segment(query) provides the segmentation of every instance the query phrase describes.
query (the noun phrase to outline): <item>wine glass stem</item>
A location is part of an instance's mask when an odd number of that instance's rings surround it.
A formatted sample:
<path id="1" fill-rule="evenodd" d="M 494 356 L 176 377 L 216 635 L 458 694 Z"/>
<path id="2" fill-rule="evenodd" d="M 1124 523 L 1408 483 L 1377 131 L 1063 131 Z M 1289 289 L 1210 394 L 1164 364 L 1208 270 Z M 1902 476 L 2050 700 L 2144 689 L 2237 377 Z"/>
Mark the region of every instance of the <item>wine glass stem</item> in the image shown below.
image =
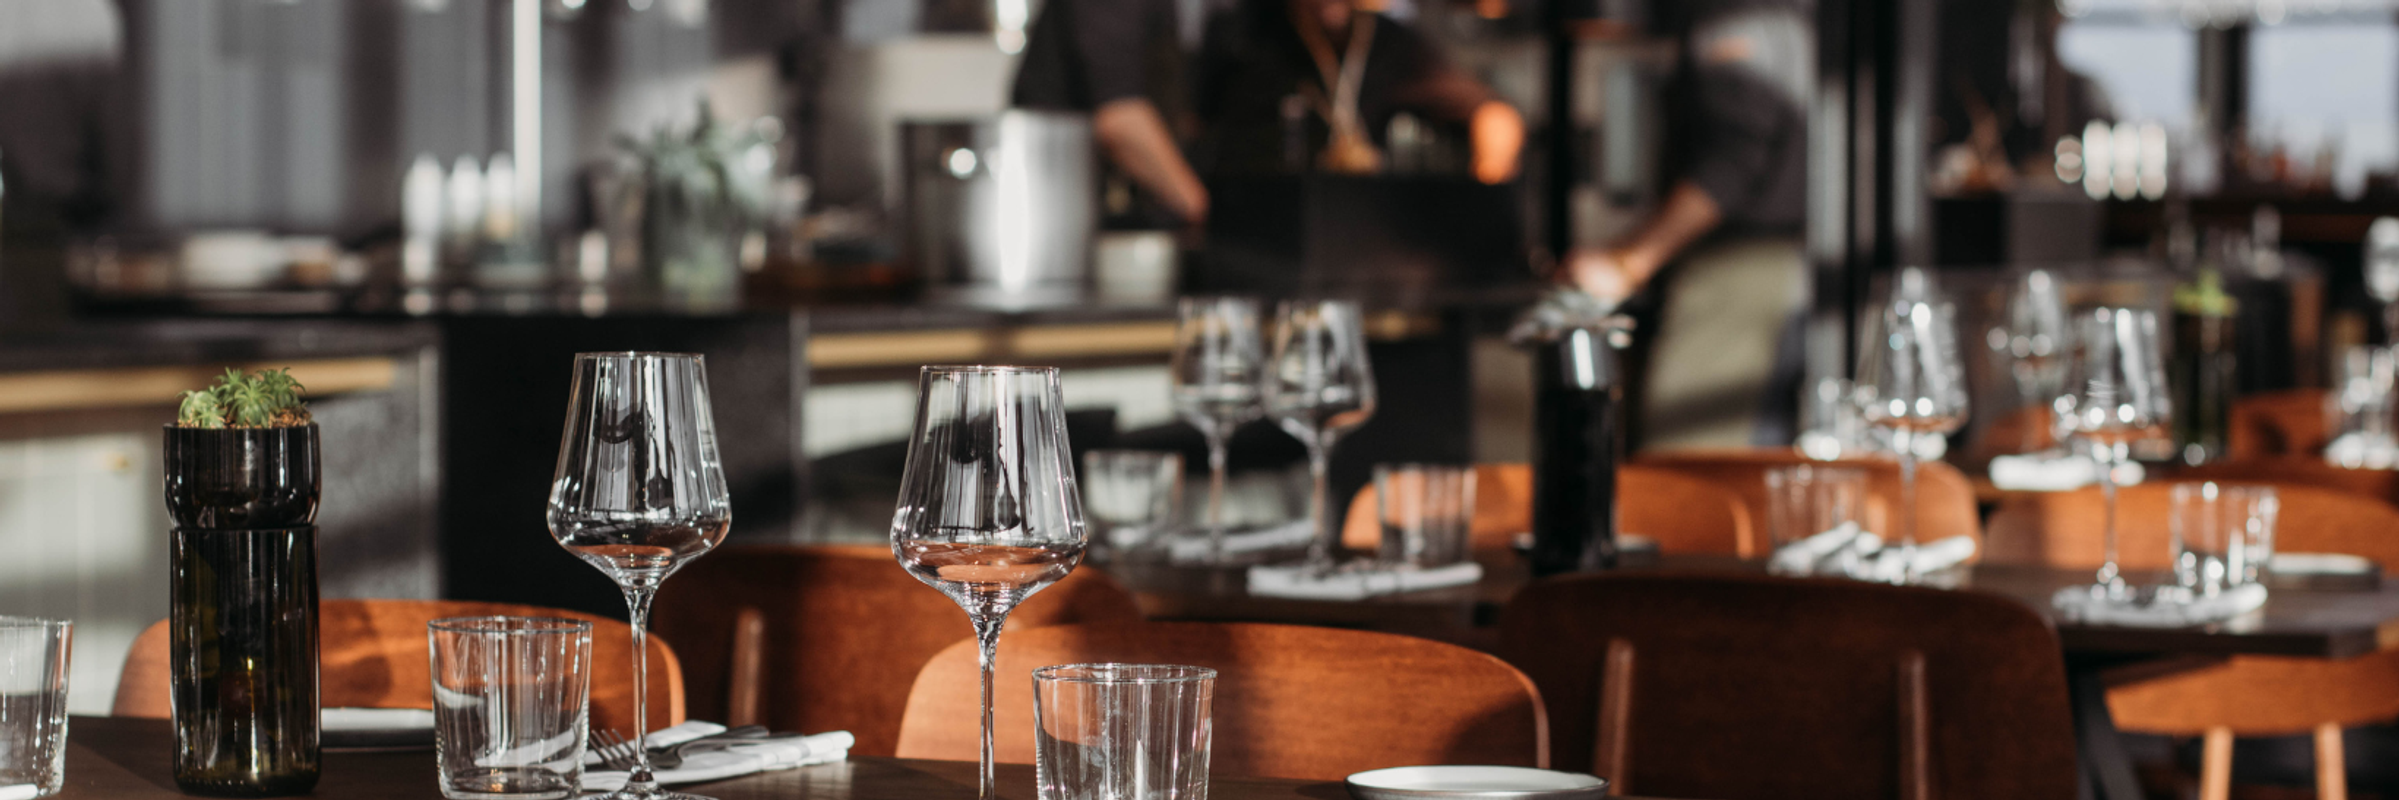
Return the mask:
<path id="1" fill-rule="evenodd" d="M 1208 506 L 1209 543 L 1211 560 L 1222 561 L 1225 535 L 1224 506 L 1227 472 L 1227 432 L 1212 432 L 1207 438 L 1210 475 Z"/>
<path id="2" fill-rule="evenodd" d="M 2117 487 L 2114 472 L 2118 459 L 2115 445 L 2108 445 L 2097 460 L 2104 507 L 2103 524 L 2103 563 L 2097 575 L 2098 584 L 2113 586 L 2120 578 L 2118 559 Z"/>
<path id="3" fill-rule="evenodd" d="M 1897 439 L 1899 453 L 1900 495 L 1894 528 L 1902 559 L 1900 577 L 1901 583 L 1914 583 L 1914 565 L 1918 526 L 1916 492 L 1917 457 L 1915 453 L 1915 432 L 1903 432 Z"/>
<path id="4" fill-rule="evenodd" d="M 979 775 L 980 779 L 980 800 L 997 800 L 995 773 L 995 756 L 993 706 L 993 676 L 998 640 L 1008 612 L 1004 611 L 974 616 L 980 672 L 981 722 Z"/>
<path id="5" fill-rule="evenodd" d="M 635 746 L 635 766 L 627 778 L 626 789 L 632 793 L 645 795 L 656 792 L 657 787 L 650 763 L 646 741 L 648 722 L 646 695 L 647 688 L 646 626 L 655 589 L 649 586 L 634 585 L 623 588 L 628 608 L 632 642 L 634 681 L 634 703 L 633 738 Z"/>
<path id="6" fill-rule="evenodd" d="M 1312 485 L 1309 508 L 1314 537 L 1312 541 L 1308 561 L 1319 570 L 1328 569 L 1334 565 L 1339 533 L 1330 526 L 1328 500 L 1329 443 L 1318 435 L 1307 446 Z"/>

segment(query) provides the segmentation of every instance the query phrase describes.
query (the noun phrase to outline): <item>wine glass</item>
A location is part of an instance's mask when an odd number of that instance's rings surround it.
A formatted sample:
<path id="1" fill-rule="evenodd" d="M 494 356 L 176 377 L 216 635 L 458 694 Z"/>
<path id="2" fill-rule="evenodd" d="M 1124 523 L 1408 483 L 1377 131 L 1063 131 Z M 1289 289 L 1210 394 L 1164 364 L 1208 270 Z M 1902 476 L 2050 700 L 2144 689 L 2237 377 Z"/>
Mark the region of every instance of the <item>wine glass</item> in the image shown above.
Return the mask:
<path id="1" fill-rule="evenodd" d="M 2024 272 L 2014 281 L 2006 302 L 2002 324 L 1990 330 L 1989 343 L 1994 351 L 2008 358 L 2012 379 L 2022 399 L 2022 407 L 2028 410 L 2038 408 L 2059 394 L 2070 337 L 2068 314 L 2056 276 L 2046 270 L 2035 269 Z M 2024 427 L 2023 452 L 2035 452 L 2042 428 L 2029 424 Z"/>
<path id="2" fill-rule="evenodd" d="M 615 352 L 578 354 L 561 451 L 548 504 L 547 521 L 554 538 L 571 553 L 593 564 L 618 584 L 626 597 L 633 640 L 636 764 L 623 788 L 607 797 L 622 800 L 705 800 L 660 790 L 649 767 L 646 743 L 646 627 L 651 601 L 660 584 L 686 561 L 704 554 L 723 541 L 732 516 L 719 456 L 702 357 L 694 354 Z"/>
<path id="3" fill-rule="evenodd" d="M 1207 511 L 1210 561 L 1222 561 L 1225 528 L 1223 507 L 1227 467 L 1227 442 L 1237 427 L 1264 415 L 1260 394 L 1265 358 L 1260 332 L 1258 303 L 1250 298 L 1187 298 L 1180 301 L 1175 347 L 1170 360 L 1173 403 L 1179 415 L 1202 434 L 1207 443 L 1210 478 Z"/>
<path id="4" fill-rule="evenodd" d="M 1325 300 L 1280 303 L 1264 390 L 1266 413 L 1307 448 L 1312 482 L 1310 512 L 1314 535 L 1306 562 L 1320 573 L 1334 568 L 1339 532 L 1329 519 L 1327 475 L 1330 449 L 1341 434 L 1364 423 L 1374 413 L 1376 397 L 1358 305 L 1347 301 Z"/>
<path id="5" fill-rule="evenodd" d="M 967 612 L 976 634 L 981 672 L 981 799 L 995 800 L 992 700 L 993 665 L 1000 631 L 1012 607 L 1038 590 L 1065 577 L 1081 560 L 1087 543 L 1087 531 L 1069 451 L 1058 370 L 1044 367 L 948 366 L 921 370 L 917 411 L 891 533 L 894 558 L 920 580 L 948 595 Z"/>
<path id="6" fill-rule="evenodd" d="M 2155 315 L 2149 311 L 2101 306 L 2077 318 L 2075 356 L 2069 364 L 2067 391 L 2054 401 L 2062 429 L 2088 448 L 2097 465 L 2105 503 L 2103 563 L 2096 574 L 2095 591 L 2111 596 L 2121 595 L 2125 588 L 2118 564 L 2118 544 L 2116 468 L 2128 457 L 2130 443 L 2161 435 L 2172 416 Z"/>
<path id="7" fill-rule="evenodd" d="M 1918 521 L 1916 475 L 1921 437 L 1943 435 L 1958 428 L 1968 409 L 1968 394 L 1956 340 L 1953 310 L 1947 305 L 1935 305 L 1922 293 L 1902 294 L 1885 307 L 1870 330 L 1874 332 L 1861 349 L 1857 389 L 1863 418 L 1870 424 L 1889 430 L 1900 463 L 1901 493 L 1892 517 L 1902 565 L 1899 582 L 1913 583 Z"/>

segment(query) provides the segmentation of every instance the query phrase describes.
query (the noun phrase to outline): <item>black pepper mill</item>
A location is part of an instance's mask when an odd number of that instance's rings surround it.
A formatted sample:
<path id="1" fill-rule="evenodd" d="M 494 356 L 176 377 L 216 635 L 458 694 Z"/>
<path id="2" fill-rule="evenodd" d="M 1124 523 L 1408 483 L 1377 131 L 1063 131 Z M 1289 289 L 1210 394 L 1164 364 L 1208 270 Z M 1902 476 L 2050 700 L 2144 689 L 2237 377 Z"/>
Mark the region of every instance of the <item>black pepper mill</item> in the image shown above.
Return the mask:
<path id="1" fill-rule="evenodd" d="M 1618 564 L 1616 472 L 1622 449 L 1621 371 L 1611 340 L 1619 322 L 1585 318 L 1572 324 L 1542 326 L 1534 331 L 1520 325 L 1517 340 L 1533 351 L 1535 364 L 1535 425 L 1533 447 L 1533 496 L 1531 570 L 1536 577 L 1571 572 L 1610 569 Z"/>

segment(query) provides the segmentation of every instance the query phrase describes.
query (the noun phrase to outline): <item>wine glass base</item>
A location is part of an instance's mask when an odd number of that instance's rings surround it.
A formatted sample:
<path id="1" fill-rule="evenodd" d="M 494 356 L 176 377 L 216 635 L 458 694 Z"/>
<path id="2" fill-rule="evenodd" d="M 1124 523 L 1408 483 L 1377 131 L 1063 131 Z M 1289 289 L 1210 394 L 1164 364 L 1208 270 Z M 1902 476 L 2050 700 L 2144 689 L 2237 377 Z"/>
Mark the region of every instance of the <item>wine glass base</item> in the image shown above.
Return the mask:
<path id="1" fill-rule="evenodd" d="M 629 787 L 603 795 L 586 796 L 585 800 L 716 800 L 710 797 L 669 791 L 662 789 L 654 789 L 644 792 Z"/>

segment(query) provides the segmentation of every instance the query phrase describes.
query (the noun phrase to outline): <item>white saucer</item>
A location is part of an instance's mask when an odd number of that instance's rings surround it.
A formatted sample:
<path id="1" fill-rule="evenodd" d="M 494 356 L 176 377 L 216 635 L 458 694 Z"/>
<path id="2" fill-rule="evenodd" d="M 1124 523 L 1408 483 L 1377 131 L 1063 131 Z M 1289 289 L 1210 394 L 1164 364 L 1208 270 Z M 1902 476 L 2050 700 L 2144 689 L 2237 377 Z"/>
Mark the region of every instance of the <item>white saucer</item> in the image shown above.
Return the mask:
<path id="1" fill-rule="evenodd" d="M 1349 790 L 1359 800 L 1579 800 L 1603 797 L 1607 786 L 1606 780 L 1585 774 L 1506 766 L 1420 766 L 1382 769 L 1356 773 L 1345 779 Z"/>
<path id="2" fill-rule="evenodd" d="M 421 709 L 384 709 L 335 707 L 322 709 L 320 716 L 321 745 L 326 748 L 350 750 L 409 750 L 431 748 L 434 744 L 434 712 Z"/>

